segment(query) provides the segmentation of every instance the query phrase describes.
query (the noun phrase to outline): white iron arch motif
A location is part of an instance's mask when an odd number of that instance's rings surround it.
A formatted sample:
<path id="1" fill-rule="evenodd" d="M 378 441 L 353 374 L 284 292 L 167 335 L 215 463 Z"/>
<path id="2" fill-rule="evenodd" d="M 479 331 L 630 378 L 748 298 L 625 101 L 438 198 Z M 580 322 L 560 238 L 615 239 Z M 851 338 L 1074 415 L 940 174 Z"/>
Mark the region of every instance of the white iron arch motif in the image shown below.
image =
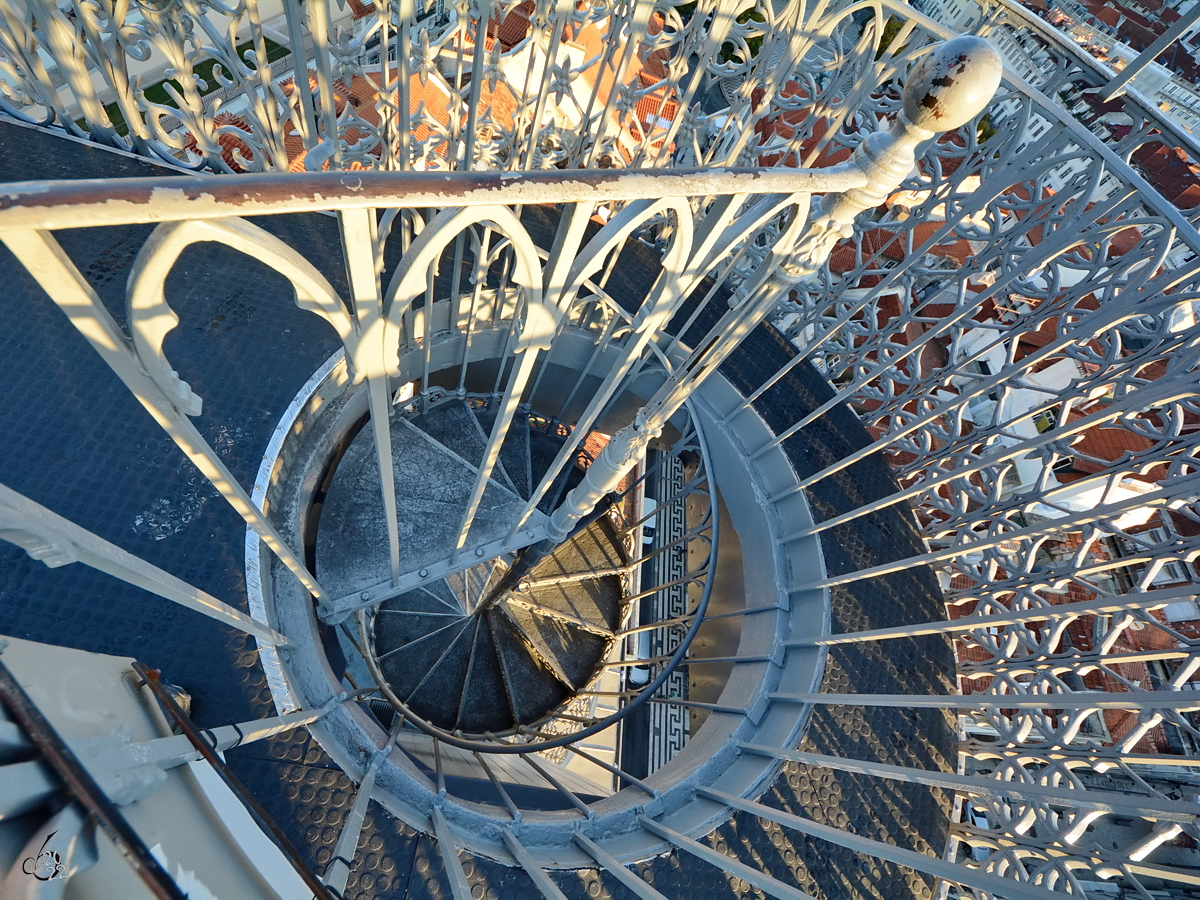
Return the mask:
<path id="1" fill-rule="evenodd" d="M 165 298 L 165 281 L 182 253 L 191 244 L 216 241 L 244 253 L 249 253 L 288 279 L 295 291 L 297 307 L 321 315 L 332 325 L 344 344 L 348 358 L 354 361 L 360 336 L 341 298 L 319 271 L 295 250 L 264 230 L 241 218 L 166 222 L 156 228 L 137 255 L 130 275 L 127 302 L 128 321 L 137 356 L 147 373 L 180 410 L 193 417 L 202 412 L 202 401 L 170 366 L 163 351 L 163 340 L 179 323 L 179 318 Z"/>
<path id="2" fill-rule="evenodd" d="M 575 438 L 564 445 L 534 490 L 511 533 L 511 538 L 529 517 L 588 431 L 652 340 L 671 318 L 694 284 L 702 276 L 701 269 L 712 253 L 713 243 L 743 199 L 739 194 L 716 198 L 705 218 L 697 225 L 691 206 L 685 198 L 649 199 L 629 202 L 573 257 L 557 306 L 565 313 L 578 293 L 597 271 L 601 270 L 611 254 L 648 222 L 661 215 L 673 213 L 674 227 L 662 259 L 662 270 L 633 319 L 632 331 L 621 351 L 621 358 L 610 367 L 574 426 Z M 580 205 L 573 211 L 572 227 L 587 222 Z"/>
<path id="3" fill-rule="evenodd" d="M 165 298 L 165 280 L 184 249 L 194 243 L 214 241 L 244 252 L 254 251 L 257 258 L 288 278 L 296 292 L 297 306 L 321 315 L 334 327 L 351 355 L 359 336 L 342 300 L 318 271 L 291 248 L 259 227 L 238 218 L 219 220 L 178 221 L 159 225 L 137 254 L 131 271 L 127 291 L 127 313 L 136 362 L 178 414 L 173 416 L 163 409 L 157 418 L 193 462 L 306 587 L 322 602 L 327 598 L 303 562 L 260 511 L 211 446 L 183 416 L 198 416 L 203 402 L 177 374 L 163 352 L 163 339 L 180 321 Z"/>

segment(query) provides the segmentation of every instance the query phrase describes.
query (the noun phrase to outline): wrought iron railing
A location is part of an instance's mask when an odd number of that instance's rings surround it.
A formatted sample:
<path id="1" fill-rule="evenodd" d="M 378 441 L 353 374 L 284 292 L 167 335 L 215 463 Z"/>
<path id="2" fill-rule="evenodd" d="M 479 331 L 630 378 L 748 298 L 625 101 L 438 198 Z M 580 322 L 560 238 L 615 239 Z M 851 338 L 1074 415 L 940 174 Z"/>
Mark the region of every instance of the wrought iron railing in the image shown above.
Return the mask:
<path id="1" fill-rule="evenodd" d="M 982 33 L 1036 47 L 1046 67 L 1035 84 L 1009 73 L 985 115 L 929 144 L 904 182 L 871 204 L 854 233 L 828 231 L 829 260 L 782 286 L 771 320 L 797 351 L 782 368 L 741 387 L 748 414 L 811 363 L 834 391 L 746 452 L 757 460 L 798 445 L 800 436 L 845 403 L 871 436 L 861 448 L 810 471 L 768 502 L 804 497 L 878 453 L 890 461 L 898 482 L 782 535 L 785 543 L 848 538 L 881 511 L 913 508 L 922 551 L 893 558 L 865 553 L 839 571 L 795 575 L 783 590 L 791 598 L 933 566 L 951 619 L 788 639 L 788 648 L 841 650 L 935 634 L 954 638 L 961 696 L 774 691 L 774 705 L 929 707 L 957 711 L 958 758 L 939 771 L 744 741 L 742 752 L 768 760 L 956 791 L 951 839 L 942 860 L 840 830 L 835 808 L 815 801 L 800 817 L 707 785 L 706 800 L 943 880 L 943 891 L 1017 897 L 1084 894 L 1103 882 L 1140 897 L 1160 885 L 1197 885 L 1189 841 L 1199 839 L 1189 763 L 1200 743 L 1194 678 L 1200 670 L 1196 561 L 1200 548 L 1197 468 L 1198 210 L 1165 174 L 1164 152 L 1195 166 L 1195 142 L 1134 93 L 1118 101 L 1131 124 L 1114 129 L 1086 96 L 1104 77 L 1076 46 L 1007 2 L 985 21 Z M 906 5 L 704 5 L 368 7 L 339 33 L 331 6 L 310 1 L 302 11 L 288 3 L 279 29 L 254 5 L 4 6 L 6 113 L 178 165 L 220 173 L 305 169 L 311 173 L 14 188 L 0 217 L 12 249 L 278 556 L 320 597 L 316 581 L 182 414 L 200 406 L 160 351 L 171 315 L 160 295 L 131 293 L 133 344 L 103 314 L 48 232 L 78 226 L 166 220 L 138 272 L 142 285 L 154 281 L 154 259 L 193 239 L 254 246 L 268 263 L 287 270 L 301 302 L 337 327 L 358 378 L 397 376 L 362 337 L 376 327 L 425 354 L 410 374 L 417 404 L 432 397 L 434 332 L 473 334 L 478 321 L 523 343 L 531 366 L 495 388 L 504 403 L 536 389 L 538 340 L 571 327 L 589 335 L 598 367 L 608 346 L 627 351 L 620 366 L 603 359 L 612 391 L 647 367 L 671 371 L 691 344 L 689 332 L 777 263 L 789 205 L 803 218 L 797 196 L 861 188 L 844 163 L 898 112 L 902 77 L 946 31 Z M 296 254 L 250 224 L 224 224 L 224 216 L 341 209 L 353 304 L 340 304 Z M 619 245 L 637 240 L 684 282 L 656 281 L 663 296 L 695 300 L 647 324 L 621 310 Z M 541 336 L 517 312 L 536 308 L 519 267 L 544 272 L 543 306 L 564 309 Z M 578 846 L 640 896 L 659 897 L 588 833 Z M 640 826 L 672 846 L 717 863 L 723 854 L 647 816 Z M 525 240 L 520 208 L 557 204 L 551 241 Z M 375 265 L 390 246 L 413 258 L 436 245 L 380 292 Z M 155 572 L 136 574 L 168 596 L 212 609 L 217 602 Z M 728 860 L 736 876 L 776 896 L 797 896 L 792 885 Z M 507 831 L 506 847 L 549 897 L 543 863 Z M 305 62 L 310 90 L 295 89 L 293 53 L 263 63 L 283 46 L 319 48 Z M 437 805 L 431 825 L 447 849 L 459 840 Z M 224 619 L 278 644 L 280 638 L 225 607 Z M 572 418 L 583 424 L 603 410 L 607 397 Z M 326 613 L 350 613 L 353 607 L 326 596 Z M 372 393 L 376 421 L 392 395 Z M 222 83 L 224 110 L 204 91 Z"/>
<path id="2" fill-rule="evenodd" d="M 960 768 L 974 788 L 956 805 L 957 824 L 948 859 L 1054 890 L 1080 894 L 1103 882 L 1128 892 L 1195 885 L 1188 848 L 1197 834 L 1187 765 L 1198 734 L 1192 690 L 1200 663 L 1196 642 L 1196 303 L 1199 272 L 1196 208 L 1154 164 L 1153 149 L 1195 161 L 1195 141 L 1135 95 L 1120 100 L 1132 127 L 1112 129 L 1083 96 L 1104 82 L 1072 43 L 1057 43 L 1053 30 L 1013 4 L 1002 4 L 982 31 L 994 36 L 1000 27 L 1043 52 L 1046 70 L 1035 88 L 1013 77 L 993 102 L 985 125 L 929 157 L 879 218 L 834 255 L 821 288 L 805 288 L 779 321 L 801 351 L 838 388 L 832 398 L 781 436 L 812 426 L 823 411 L 845 402 L 858 412 L 874 442 L 801 482 L 811 486 L 877 451 L 891 459 L 900 487 L 795 535 L 845 533 L 872 512 L 902 503 L 914 507 L 927 552 L 793 587 L 842 585 L 924 563 L 938 568 L 951 620 L 815 640 L 828 646 L 936 633 L 955 636 L 963 698 L 934 701 L 960 710 Z M 837 702 L 877 702 L 881 699 L 842 697 Z M 884 778 L 928 777 L 878 772 Z M 925 19 L 916 30 L 940 30 Z"/>

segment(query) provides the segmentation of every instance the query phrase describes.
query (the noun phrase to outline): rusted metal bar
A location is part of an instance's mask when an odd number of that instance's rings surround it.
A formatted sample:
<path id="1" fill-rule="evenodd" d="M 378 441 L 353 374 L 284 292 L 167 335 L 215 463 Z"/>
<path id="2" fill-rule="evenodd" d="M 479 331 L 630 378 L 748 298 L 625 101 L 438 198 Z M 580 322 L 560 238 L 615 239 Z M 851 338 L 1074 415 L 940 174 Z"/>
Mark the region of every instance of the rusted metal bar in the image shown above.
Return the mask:
<path id="1" fill-rule="evenodd" d="M 46 762 L 62 780 L 70 793 L 96 820 L 141 880 L 158 900 L 188 900 L 186 896 L 150 852 L 143 841 L 33 702 L 4 663 L 0 660 L 0 701 L 31 739 Z"/>
<path id="2" fill-rule="evenodd" d="M 246 174 L 220 177 L 179 177 L 17 182 L 6 185 L 0 195 L 0 230 L 49 230 L 108 225 L 380 207 L 437 208 L 487 205 L 594 202 L 657 197 L 708 196 L 734 194 L 799 194 L 849 191 L 866 184 L 866 174 L 856 165 L 849 163 L 818 169 L 675 169 L 663 171 L 620 170 L 509 172 L 384 172 L 372 171 Z"/>
<path id="3" fill-rule="evenodd" d="M 156 673 L 137 661 L 131 665 L 157 700 L 165 713 L 196 748 L 230 790 L 239 798 L 254 821 L 283 854 L 307 887 L 312 890 L 315 900 L 337 900 L 309 867 L 289 839 L 232 771 L 188 716 L 163 687 Z"/>

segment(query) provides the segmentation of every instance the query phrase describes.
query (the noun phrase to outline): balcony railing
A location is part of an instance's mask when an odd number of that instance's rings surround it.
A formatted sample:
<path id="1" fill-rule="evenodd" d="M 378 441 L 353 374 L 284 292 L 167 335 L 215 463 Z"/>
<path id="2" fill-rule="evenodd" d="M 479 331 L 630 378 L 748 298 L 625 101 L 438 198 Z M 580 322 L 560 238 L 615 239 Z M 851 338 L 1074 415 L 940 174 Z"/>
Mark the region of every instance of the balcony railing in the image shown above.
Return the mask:
<path id="1" fill-rule="evenodd" d="M 919 859 L 885 828 L 879 841 L 841 831 L 836 808 L 819 799 L 786 814 L 745 796 L 705 786 L 707 800 L 874 857 L 886 872 L 909 866 L 964 896 L 1087 896 L 1103 883 L 1135 895 L 1198 885 L 1193 759 L 1199 742 L 1200 611 L 1196 610 L 1200 533 L 1200 204 L 1196 140 L 1133 90 L 1114 101 L 1123 120 L 1090 96 L 1108 77 L 1080 47 L 1028 12 L 1003 0 L 979 29 L 1002 48 L 1011 40 L 1041 73 L 1034 84 L 1009 72 L 985 114 L 925 145 L 915 167 L 814 258 L 789 259 L 780 237 L 806 214 L 809 194 L 853 193 L 864 181 L 848 161 L 895 119 L 906 74 L 948 31 L 906 5 L 711 4 L 370 6 L 219 4 L 54 5 L 0 6 L 8 115 L 195 171 L 239 176 L 9 187 L 0 217 L 10 247 L 146 405 L 183 435 L 201 405 L 161 352 L 170 309 L 131 301 L 132 345 L 68 266 L 49 231 L 116 224 L 186 222 L 198 241 L 251 242 L 290 269 L 301 302 L 335 324 L 360 372 L 395 376 L 354 341 L 370 327 L 358 302 L 329 304 L 301 278 L 295 251 L 226 218 L 338 209 L 349 259 L 357 251 L 365 285 L 391 237 L 409 250 L 441 228 L 456 299 L 474 279 L 475 299 L 444 327 L 469 332 L 485 289 L 495 323 L 516 327 L 521 243 L 521 207 L 552 203 L 564 226 L 548 248 L 530 240 L 526 256 L 599 346 L 637 330 L 610 293 L 618 243 L 635 240 L 692 281 L 663 291 L 695 301 L 682 328 L 661 321 L 625 363 L 667 370 L 693 347 L 691 324 L 707 322 L 732 297 L 753 296 L 774 266 L 814 264 L 782 287 L 768 318 L 792 349 L 784 364 L 738 382 L 743 412 L 767 419 L 773 435 L 745 451 L 756 460 L 787 453 L 797 479 L 768 503 L 805 498 L 816 522 L 786 529 L 780 542 L 823 541 L 826 572 L 795 572 L 781 590 L 793 602 L 820 591 L 834 598 L 834 634 L 788 637 L 787 649 L 880 656 L 925 635 L 954 641 L 959 694 L 850 691 L 832 677 L 814 694 L 779 687 L 770 703 L 868 711 L 874 707 L 948 710 L 959 732 L 958 757 L 930 765 L 884 763 L 818 745 L 742 744 L 743 754 L 860 776 L 859 785 L 914 784 L 955 791 L 950 842 Z M 927 566 L 937 574 L 948 620 L 861 622 L 836 605 L 864 583 L 914 591 Z M 299 578 L 308 571 L 212 449 L 171 434 Z M 870 437 L 841 455 L 819 456 L 822 421 L 848 405 Z M 420 305 L 423 282 L 388 325 L 416 347 L 436 326 Z M 886 516 L 916 516 L 908 552 L 890 555 L 871 543 Z M 831 388 L 800 413 L 779 400 L 811 364 Z M 713 849 L 650 819 L 642 825 L 669 845 L 712 861 Z M 164 594 L 211 610 L 218 601 L 161 578 Z M 860 473 L 878 456 L 888 461 L 896 483 L 867 485 Z M 224 620 L 278 644 L 263 624 L 222 606 Z M 766 874 L 738 873 L 769 893 L 795 889 Z M 619 862 L 589 837 L 580 845 L 609 870 Z M 582 240 L 593 216 L 609 244 Z M 518 842 L 512 858 L 547 878 Z M 834 484 L 854 499 L 840 508 L 828 497 Z M 431 390 L 427 370 L 415 379 L 418 401 Z M 913 672 L 910 685 L 931 685 L 937 677 Z"/>

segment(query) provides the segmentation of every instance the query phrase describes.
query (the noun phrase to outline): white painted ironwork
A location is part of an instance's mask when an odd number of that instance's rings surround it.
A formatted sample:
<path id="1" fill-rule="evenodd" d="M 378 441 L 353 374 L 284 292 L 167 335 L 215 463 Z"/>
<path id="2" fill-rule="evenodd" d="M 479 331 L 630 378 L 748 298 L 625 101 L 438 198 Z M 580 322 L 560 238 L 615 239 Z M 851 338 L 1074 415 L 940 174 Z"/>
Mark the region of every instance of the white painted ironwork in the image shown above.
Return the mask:
<path id="1" fill-rule="evenodd" d="M 253 252 L 290 278 L 301 306 L 327 318 L 343 339 L 351 378 L 367 382 L 380 460 L 391 458 L 386 435 L 399 344 L 429 347 L 436 332 L 462 335 L 462 367 L 485 329 L 507 330 L 516 366 L 496 384 L 501 410 L 455 549 L 470 556 L 472 519 L 513 415 L 567 326 L 588 330 L 601 383 L 575 420 L 581 438 L 630 379 L 659 365 L 672 377 L 645 433 L 664 423 L 694 386 L 684 352 L 661 330 L 707 275 L 701 309 L 727 284 L 744 306 L 728 320 L 744 330 L 767 316 L 799 353 L 745 397 L 745 408 L 807 360 L 834 386 L 830 400 L 751 450 L 762 460 L 833 408 L 849 403 L 871 435 L 868 445 L 768 498 L 776 504 L 878 452 L 894 466 L 897 489 L 850 512 L 796 528 L 786 540 L 828 539 L 876 511 L 903 503 L 914 509 L 926 553 L 852 572 L 798 579 L 787 587 L 798 594 L 932 564 L 941 575 L 950 621 L 789 640 L 791 648 L 952 633 L 963 698 L 774 692 L 775 703 L 866 703 L 961 708 L 958 774 L 900 772 L 806 755 L 804 762 L 961 789 L 948 861 L 971 871 L 956 879 L 931 857 L 922 865 L 960 895 L 995 896 L 998 878 L 1014 881 L 1011 896 L 1084 895 L 1087 883 L 1107 882 L 1146 897 L 1147 881 L 1196 886 L 1194 869 L 1156 862 L 1164 843 L 1200 836 L 1190 798 L 1172 797 L 1200 743 L 1198 574 L 1200 523 L 1197 484 L 1200 209 L 1171 194 L 1157 161 L 1163 150 L 1197 166 L 1197 143 L 1132 90 L 1119 98 L 1129 125 L 1117 128 L 1087 104 L 1108 78 L 1069 41 L 1006 0 L 994 5 L 980 32 L 1036 61 L 1032 72 L 1008 73 L 984 120 L 925 123 L 952 136 L 907 150 L 875 185 L 866 175 L 902 102 L 894 83 L 947 32 L 908 5 L 887 0 L 857 23 L 848 4 L 557 4 L 376 5 L 355 21 L 321 0 L 269 9 L 254 2 L 55 6 L 34 0 L 0 5 L 0 104 L 8 114 L 198 170 L 272 175 L 6 188 L 2 238 L 146 406 L 335 620 L 360 608 L 352 598 L 328 598 L 189 423 L 201 404 L 165 358 L 161 341 L 174 320 L 160 288 L 174 257 L 191 240 L 220 240 Z M 60 227 L 162 221 L 141 259 L 130 302 L 133 338 L 123 335 L 49 233 Z M 341 298 L 301 257 L 237 216 L 338 209 L 353 297 Z M 532 527 L 529 517 L 576 447 L 569 441 L 495 556 L 555 533 L 559 538 L 643 457 L 645 446 L 612 441 L 569 508 Z M 618 248 L 630 237 L 656 247 L 665 269 L 633 317 L 608 293 Z M 406 570 L 395 524 L 395 487 L 384 481 L 391 563 L 366 606 L 424 577 Z M 539 249 L 520 224 L 520 205 L 559 204 L 555 245 Z M 902 865 L 918 865 L 897 851 L 789 818 L 784 824 Z M 669 844 L 720 864 L 720 853 L 646 815 L 643 827 Z M 549 897 L 558 891 L 522 839 L 503 829 L 503 843 Z M 453 296 L 432 315 L 433 271 L 449 247 Z M 380 248 L 393 236 L 404 241 L 406 264 L 382 285 Z M 737 875 L 773 896 L 805 896 L 789 885 L 730 865 Z M 430 821 L 457 873 L 455 831 L 437 805 Z M 609 870 L 620 860 L 582 832 L 578 849 Z M 1120 812 L 1135 822 L 1106 830 L 1116 847 L 1101 847 L 1086 836 Z M 752 798 L 709 792 L 709 799 L 771 818 Z M 427 356 L 415 403 L 436 403 Z M 827 199 L 802 239 L 808 193 Z M 794 747 L 751 746 L 748 752 L 798 760 Z M 656 797 L 638 778 L 609 767 L 631 789 Z"/>

